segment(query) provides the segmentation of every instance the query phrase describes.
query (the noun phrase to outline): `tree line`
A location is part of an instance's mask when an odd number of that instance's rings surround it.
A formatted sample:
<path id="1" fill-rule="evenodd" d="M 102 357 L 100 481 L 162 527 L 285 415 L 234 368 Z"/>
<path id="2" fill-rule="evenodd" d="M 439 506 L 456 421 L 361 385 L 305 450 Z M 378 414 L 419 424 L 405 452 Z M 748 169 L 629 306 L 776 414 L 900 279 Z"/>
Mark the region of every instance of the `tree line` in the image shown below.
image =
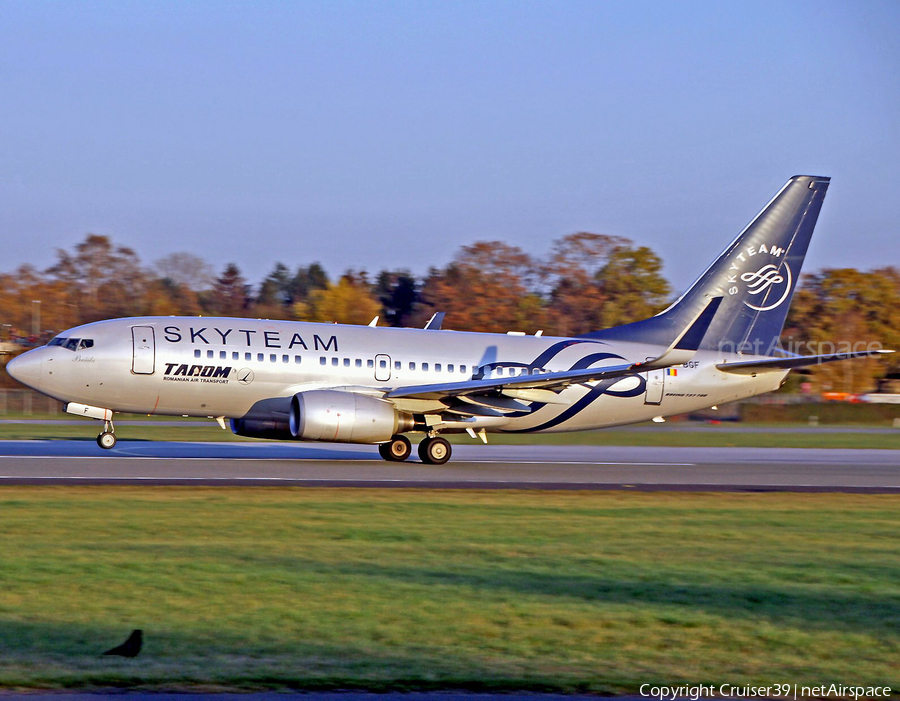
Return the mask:
<path id="1" fill-rule="evenodd" d="M 382 326 L 423 326 L 434 312 L 446 312 L 444 328 L 473 331 L 543 333 L 547 335 L 573 335 L 643 319 L 660 311 L 672 300 L 672 289 L 662 273 L 662 260 L 653 250 L 622 237 L 580 232 L 558 238 L 543 257 L 501 241 L 484 241 L 461 247 L 450 262 L 419 277 L 406 270 L 383 270 L 373 275 L 353 268 L 333 279 L 318 262 L 291 267 L 279 262 L 257 286 L 249 283 L 236 264 L 228 264 L 218 275 L 205 260 L 187 252 L 172 253 L 146 266 L 132 249 L 117 245 L 107 236 L 89 234 L 70 251 L 57 249 L 55 264 L 42 272 L 27 264 L 10 273 L 0 273 L 0 318 L 9 336 L 31 337 L 40 306 L 40 341 L 72 326 L 108 318 L 151 315 L 209 315 L 365 324 L 378 315 Z M 789 343 L 881 342 L 887 347 L 900 347 L 900 333 L 891 315 L 900 307 L 900 270 L 887 267 L 874 270 L 830 269 L 804 276 L 794 299 L 784 334 Z M 811 378 L 824 389 L 864 392 L 888 371 L 900 372 L 900 360 L 889 363 L 865 361 L 848 376 L 843 368 L 818 367 Z"/>

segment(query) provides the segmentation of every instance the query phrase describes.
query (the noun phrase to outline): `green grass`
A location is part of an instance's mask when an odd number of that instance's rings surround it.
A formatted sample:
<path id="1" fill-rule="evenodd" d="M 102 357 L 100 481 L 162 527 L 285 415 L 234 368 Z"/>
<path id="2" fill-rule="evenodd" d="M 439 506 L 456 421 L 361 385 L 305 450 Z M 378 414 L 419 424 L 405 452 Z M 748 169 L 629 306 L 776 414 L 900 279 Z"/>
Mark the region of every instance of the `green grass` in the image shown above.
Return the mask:
<path id="1" fill-rule="evenodd" d="M 897 496 L 822 494 L 667 494 L 376 490 L 5 487 L 0 494 L 0 686 L 36 687 L 389 688 L 447 688 L 635 692 L 641 683 L 850 683 L 900 686 L 900 546 Z M 145 630 L 145 651 L 133 661 L 98 656 L 138 627 Z"/>

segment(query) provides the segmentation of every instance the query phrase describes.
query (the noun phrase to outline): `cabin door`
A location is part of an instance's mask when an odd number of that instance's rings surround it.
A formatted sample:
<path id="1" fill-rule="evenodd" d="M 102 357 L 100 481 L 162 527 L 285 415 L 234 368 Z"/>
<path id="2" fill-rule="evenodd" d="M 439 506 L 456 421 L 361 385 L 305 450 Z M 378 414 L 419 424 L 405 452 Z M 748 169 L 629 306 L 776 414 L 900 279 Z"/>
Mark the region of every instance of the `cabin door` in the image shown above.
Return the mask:
<path id="1" fill-rule="evenodd" d="M 155 370 L 155 339 L 153 327 L 147 326 L 132 326 L 133 350 L 133 359 L 132 372 L 135 374 L 153 374 Z"/>
<path id="2" fill-rule="evenodd" d="M 665 370 L 657 370 L 646 373 L 646 387 L 645 404 L 650 405 L 657 405 L 661 404 L 664 392 L 665 378 Z"/>

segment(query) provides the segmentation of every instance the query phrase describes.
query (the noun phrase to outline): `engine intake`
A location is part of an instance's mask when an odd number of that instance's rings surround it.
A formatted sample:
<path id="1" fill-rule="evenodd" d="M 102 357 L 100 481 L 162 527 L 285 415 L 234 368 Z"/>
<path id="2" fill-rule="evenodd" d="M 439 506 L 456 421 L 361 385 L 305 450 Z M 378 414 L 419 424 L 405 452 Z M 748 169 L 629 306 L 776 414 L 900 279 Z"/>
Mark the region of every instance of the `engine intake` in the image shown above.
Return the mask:
<path id="1" fill-rule="evenodd" d="M 358 443 L 380 443 L 389 440 L 393 435 L 414 429 L 413 415 L 399 412 L 391 403 L 372 397 L 349 392 L 330 390 L 311 390 L 297 394 L 292 398 L 289 422 L 290 432 L 295 439 L 315 441 Z"/>

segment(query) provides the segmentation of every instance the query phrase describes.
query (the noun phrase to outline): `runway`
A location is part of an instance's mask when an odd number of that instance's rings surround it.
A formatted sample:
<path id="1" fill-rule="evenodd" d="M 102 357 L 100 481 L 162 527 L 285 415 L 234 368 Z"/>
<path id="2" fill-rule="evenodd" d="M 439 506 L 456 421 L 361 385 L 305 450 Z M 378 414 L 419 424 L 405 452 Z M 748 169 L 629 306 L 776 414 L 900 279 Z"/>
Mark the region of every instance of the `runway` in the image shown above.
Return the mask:
<path id="1" fill-rule="evenodd" d="M 413 459 L 402 464 L 382 461 L 373 446 L 296 443 L 209 443 L 122 441 L 111 451 L 100 450 L 93 441 L 0 441 L 0 485 L 81 484 L 351 487 L 364 488 L 408 488 L 693 491 L 782 491 L 900 493 L 900 451 L 823 449 L 572 446 L 506 446 L 473 444 L 454 446 L 454 459 L 442 466 L 425 465 Z"/>

